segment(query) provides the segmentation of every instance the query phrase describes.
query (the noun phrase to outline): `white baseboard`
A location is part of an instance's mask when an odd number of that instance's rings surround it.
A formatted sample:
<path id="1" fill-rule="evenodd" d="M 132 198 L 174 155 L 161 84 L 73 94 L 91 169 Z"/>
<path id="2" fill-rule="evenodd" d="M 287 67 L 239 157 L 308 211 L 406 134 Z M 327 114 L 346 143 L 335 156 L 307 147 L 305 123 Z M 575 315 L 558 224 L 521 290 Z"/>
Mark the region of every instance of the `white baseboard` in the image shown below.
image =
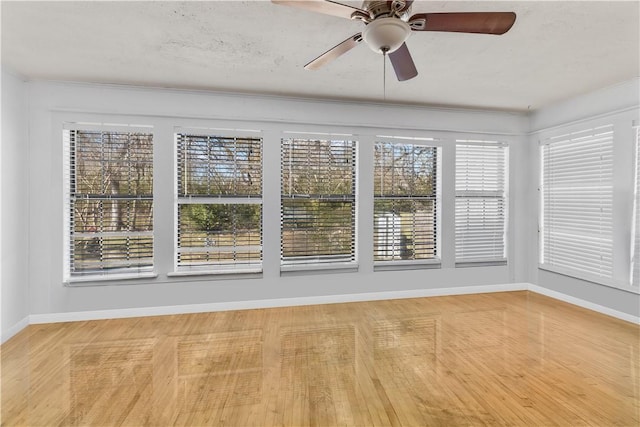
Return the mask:
<path id="1" fill-rule="evenodd" d="M 6 331 L 2 331 L 2 334 L 0 338 L 0 344 L 5 342 L 15 335 L 30 324 L 30 318 L 31 317 L 27 316 L 12 326 L 7 329 Z"/>
<path id="2" fill-rule="evenodd" d="M 527 284 L 517 283 L 515 284 L 485 285 L 427 289 L 366 293 L 319 296 L 243 301 L 167 306 L 74 312 L 43 314 L 32 314 L 29 319 L 31 324 L 107 319 L 137 317 L 223 311 L 294 306 L 355 302 L 425 297 L 513 291 L 527 289 Z"/>
<path id="3" fill-rule="evenodd" d="M 104 310 L 42 314 L 33 314 L 13 326 L 1 336 L 3 343 L 29 324 L 35 324 L 95 320 L 194 313 L 295 306 L 370 301 L 439 296 L 446 296 L 472 294 L 528 290 L 636 324 L 640 324 L 640 317 L 635 316 L 558 292 L 528 283 L 515 283 L 511 284 L 487 285 L 426 289 L 335 295 L 289 298 L 182 305 Z"/>
<path id="4" fill-rule="evenodd" d="M 619 311 L 575 297 L 532 284 L 528 284 L 528 290 L 537 293 L 559 300 L 578 306 L 594 311 L 636 324 L 640 324 L 640 317 Z"/>

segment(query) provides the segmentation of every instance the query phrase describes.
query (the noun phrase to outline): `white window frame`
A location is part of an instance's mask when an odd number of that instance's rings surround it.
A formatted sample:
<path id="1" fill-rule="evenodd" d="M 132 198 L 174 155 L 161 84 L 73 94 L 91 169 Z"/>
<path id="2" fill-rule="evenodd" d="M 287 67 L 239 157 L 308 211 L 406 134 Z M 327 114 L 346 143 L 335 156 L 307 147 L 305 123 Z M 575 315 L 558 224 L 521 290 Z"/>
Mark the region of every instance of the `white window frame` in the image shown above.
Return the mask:
<path id="1" fill-rule="evenodd" d="M 545 270 L 584 280 L 617 288 L 622 288 L 615 280 L 615 273 L 612 260 L 611 275 L 605 276 L 594 274 L 574 268 L 560 266 L 545 262 L 545 235 L 546 231 L 545 216 L 545 199 L 547 190 L 544 185 L 545 181 L 545 164 L 548 160 L 544 156 L 545 146 L 555 142 L 570 144 L 585 138 L 590 134 L 596 134 L 606 132 L 611 132 L 612 158 L 616 150 L 616 126 L 612 122 L 600 123 L 588 122 L 568 129 L 564 128 L 543 139 L 539 143 L 540 168 L 539 221 L 539 268 Z M 615 218 L 611 213 L 611 234 L 610 238 L 611 251 L 610 256 L 613 261 L 616 250 L 613 229 Z M 611 207 L 613 211 L 613 194 L 614 190 L 613 173 L 614 164 L 612 160 L 611 165 L 611 178 L 610 189 L 612 200 Z"/>
<path id="2" fill-rule="evenodd" d="M 97 271 L 92 271 L 85 273 L 71 274 L 71 246 L 72 242 L 71 215 L 70 209 L 72 198 L 71 188 L 72 170 L 70 141 L 67 140 L 66 133 L 72 131 L 131 132 L 149 133 L 153 135 L 152 162 L 154 162 L 154 176 L 156 172 L 154 154 L 156 145 L 154 127 L 150 125 L 119 123 L 83 122 L 62 121 L 63 188 L 63 284 L 69 286 L 77 285 L 82 286 L 93 284 L 98 285 L 102 284 L 101 282 L 151 278 L 156 278 L 155 265 L 155 251 L 153 250 L 155 237 L 155 227 L 152 221 L 153 230 L 149 232 L 152 238 L 152 265 L 141 267 L 126 267 L 117 269 Z M 154 214 L 155 185 L 151 199 L 152 205 L 152 216 Z M 156 177 L 151 177 L 153 182 Z"/>
<path id="3" fill-rule="evenodd" d="M 636 292 L 640 293 L 640 126 L 634 126 L 634 157 L 635 161 L 634 168 L 634 203 L 633 220 L 631 236 L 631 254 L 632 252 L 630 274 L 631 272 L 630 283 L 631 287 L 635 289 Z"/>
<path id="4" fill-rule="evenodd" d="M 509 146 L 506 142 L 494 140 L 464 139 L 456 139 L 456 146 L 455 196 L 454 217 L 457 224 L 458 220 L 458 200 L 475 198 L 486 199 L 494 199 L 503 201 L 502 247 L 502 257 L 489 257 L 473 259 L 471 258 L 458 258 L 458 245 L 460 236 L 457 231 L 457 225 L 454 238 L 455 242 L 456 256 L 455 263 L 456 267 L 470 267 L 485 266 L 506 265 L 508 261 L 509 199 Z M 458 166 L 460 147 L 465 146 L 488 147 L 502 149 L 504 165 L 502 172 L 502 188 L 495 191 L 483 189 L 470 191 L 458 190 Z"/>
<path id="5" fill-rule="evenodd" d="M 435 149 L 436 156 L 435 163 L 435 194 L 432 198 L 419 196 L 413 197 L 407 197 L 408 200 L 432 200 L 435 205 L 434 210 L 435 217 L 434 226 L 434 250 L 435 256 L 431 258 L 410 260 L 375 260 L 375 252 L 373 258 L 374 266 L 374 271 L 381 271 L 399 269 L 411 269 L 440 268 L 442 260 L 441 253 L 441 222 L 442 196 L 441 192 L 442 178 L 442 144 L 440 140 L 435 138 L 419 137 L 403 137 L 378 135 L 375 139 L 372 148 L 374 151 L 372 170 L 374 174 L 373 179 L 375 181 L 375 150 L 377 144 L 384 143 L 418 146 L 422 146 Z M 380 196 L 375 193 L 375 183 L 374 181 L 373 208 L 374 217 L 372 221 L 375 221 L 375 204 L 376 200 L 381 200 Z M 375 235 L 375 222 L 371 230 Z M 375 245 L 375 236 L 372 241 Z M 383 199 L 393 198 L 389 196 Z M 375 246 L 371 250 L 375 251 Z"/>
<path id="6" fill-rule="evenodd" d="M 226 138 L 259 138 L 261 147 L 261 164 L 259 168 L 262 176 L 264 156 L 264 140 L 263 133 L 259 130 L 207 128 L 193 128 L 175 127 L 174 132 L 174 152 L 175 158 L 174 167 L 174 258 L 173 272 L 168 273 L 169 277 L 216 275 L 233 275 L 256 274 L 263 273 L 263 225 L 264 211 L 263 202 L 264 182 L 261 182 L 261 197 L 247 197 L 235 196 L 231 197 L 219 196 L 202 197 L 180 196 L 178 190 L 179 180 L 178 175 L 179 171 L 178 162 L 179 136 L 181 134 Z M 213 205 L 220 204 L 247 204 L 260 205 L 261 209 L 260 230 L 260 242 L 259 249 L 261 254 L 259 262 L 245 264 L 241 263 L 234 265 L 229 264 L 217 266 L 213 264 L 199 265 L 179 265 L 178 260 L 181 250 L 179 246 L 179 209 L 182 204 L 209 204 Z"/>
<path id="7" fill-rule="evenodd" d="M 282 239 L 283 231 L 282 219 L 281 218 L 279 231 L 281 240 L 280 251 L 280 268 L 281 274 L 309 271 L 324 271 L 339 270 L 349 272 L 354 272 L 358 270 L 358 193 L 359 186 L 358 169 L 358 162 L 360 146 L 358 139 L 355 135 L 347 133 L 319 132 L 289 131 L 285 131 L 281 133 L 280 144 L 280 159 L 281 173 L 279 178 L 280 182 L 280 215 L 283 216 L 283 201 L 284 189 L 282 185 L 284 165 L 283 158 L 283 147 L 285 140 L 295 139 L 313 141 L 347 141 L 353 143 L 353 180 L 352 184 L 353 192 L 352 225 L 353 223 L 352 244 L 353 250 L 351 260 L 347 261 L 334 261 L 306 262 L 305 260 L 295 261 L 288 261 L 284 260 Z"/>

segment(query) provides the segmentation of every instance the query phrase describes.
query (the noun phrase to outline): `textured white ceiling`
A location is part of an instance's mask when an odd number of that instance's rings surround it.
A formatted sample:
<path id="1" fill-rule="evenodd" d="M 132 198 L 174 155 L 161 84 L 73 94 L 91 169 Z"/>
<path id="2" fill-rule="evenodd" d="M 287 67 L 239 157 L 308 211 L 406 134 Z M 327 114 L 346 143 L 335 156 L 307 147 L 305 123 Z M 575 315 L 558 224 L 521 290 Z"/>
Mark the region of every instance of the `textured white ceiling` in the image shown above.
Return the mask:
<path id="1" fill-rule="evenodd" d="M 2 2 L 2 64 L 29 78 L 140 85 L 351 100 L 383 101 L 383 59 L 362 44 L 319 71 L 305 71 L 302 65 L 363 28 L 361 23 L 277 5 L 266 1 L 116 2 Z M 407 42 L 419 72 L 418 78 L 399 83 L 387 63 L 386 100 L 395 103 L 476 107 L 510 110 L 535 109 L 563 99 L 640 76 L 640 10 L 638 1 L 561 2 L 485 1 L 415 1 L 412 12 L 477 11 L 515 11 L 518 19 L 511 31 L 502 36 L 443 33 L 414 33 Z M 355 7 L 362 3 L 349 1 Z"/>

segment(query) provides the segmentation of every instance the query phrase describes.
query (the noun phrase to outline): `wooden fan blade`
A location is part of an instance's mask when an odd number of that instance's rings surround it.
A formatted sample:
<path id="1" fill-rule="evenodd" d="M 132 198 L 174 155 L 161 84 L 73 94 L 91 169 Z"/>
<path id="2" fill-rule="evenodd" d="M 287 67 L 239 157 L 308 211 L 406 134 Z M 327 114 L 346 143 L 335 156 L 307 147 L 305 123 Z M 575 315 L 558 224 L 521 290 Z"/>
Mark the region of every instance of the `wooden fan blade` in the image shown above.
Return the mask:
<path id="1" fill-rule="evenodd" d="M 365 16 L 369 16 L 369 13 L 361 9 L 350 6 L 329 0 L 313 0 L 309 1 L 291 0 L 271 0 L 275 4 L 290 6 L 314 12 L 326 14 L 344 18 L 351 19 L 354 12 L 356 12 Z"/>
<path id="2" fill-rule="evenodd" d="M 406 43 L 403 43 L 401 47 L 388 55 L 393 67 L 399 81 L 405 81 L 415 77 L 419 74 L 418 73 L 409 51 Z"/>
<path id="3" fill-rule="evenodd" d="M 516 18 L 516 14 L 512 12 L 462 12 L 458 13 L 421 13 L 413 15 L 408 22 L 413 31 L 432 31 L 451 32 L 474 33 L 500 35 L 506 33 L 513 25 Z"/>
<path id="4" fill-rule="evenodd" d="M 357 46 L 363 39 L 361 33 L 357 33 L 334 47 L 330 49 L 304 66 L 305 69 L 312 70 L 318 69 L 342 55 Z"/>

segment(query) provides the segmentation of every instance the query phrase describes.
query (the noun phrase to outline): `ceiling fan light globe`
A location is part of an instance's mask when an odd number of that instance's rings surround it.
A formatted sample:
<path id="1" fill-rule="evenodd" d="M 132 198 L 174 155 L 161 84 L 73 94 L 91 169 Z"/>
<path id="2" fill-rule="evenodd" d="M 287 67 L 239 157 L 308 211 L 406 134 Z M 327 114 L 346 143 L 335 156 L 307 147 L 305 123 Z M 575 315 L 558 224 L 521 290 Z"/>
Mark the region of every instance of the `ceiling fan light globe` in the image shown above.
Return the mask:
<path id="1" fill-rule="evenodd" d="M 404 43 L 411 33 L 411 29 L 407 23 L 397 18 L 389 17 L 387 18 L 379 18 L 373 21 L 366 26 L 362 34 L 364 40 L 371 49 L 378 54 L 383 52 L 390 53 L 395 51 Z"/>

